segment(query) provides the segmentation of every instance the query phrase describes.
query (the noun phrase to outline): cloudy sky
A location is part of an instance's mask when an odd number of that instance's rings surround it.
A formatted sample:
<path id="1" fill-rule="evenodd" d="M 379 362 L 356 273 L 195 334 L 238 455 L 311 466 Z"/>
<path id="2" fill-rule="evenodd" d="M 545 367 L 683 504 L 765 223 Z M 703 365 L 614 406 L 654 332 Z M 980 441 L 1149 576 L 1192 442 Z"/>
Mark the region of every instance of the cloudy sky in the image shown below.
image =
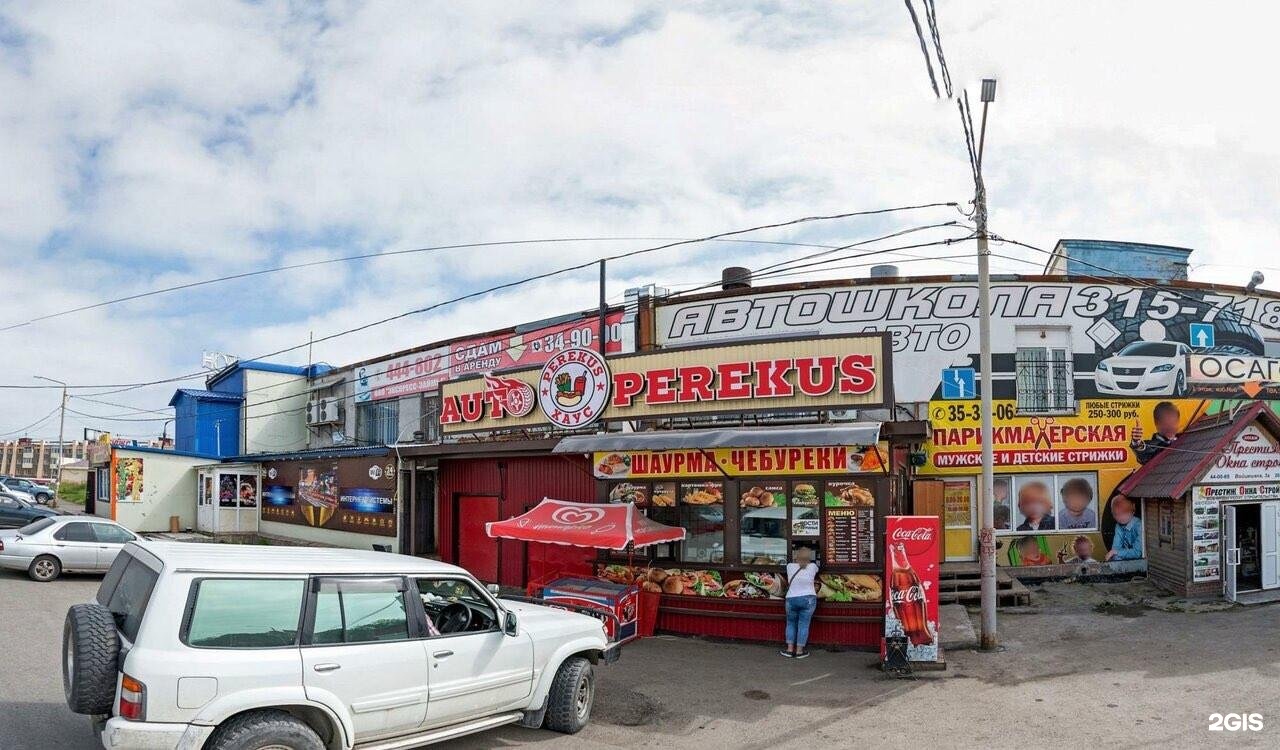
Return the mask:
<path id="1" fill-rule="evenodd" d="M 955 104 L 934 98 L 910 18 L 900 2 L 519 3 L 513 2 L 151 3 L 0 3 L 0 160 L 6 179 L 0 198 L 0 325 L 162 287 L 310 260 L 449 244 L 552 238 L 606 239 L 451 250 L 313 267 L 162 295 L 0 331 L 0 385 L 33 385 L 38 374 L 81 385 L 132 383 L 197 372 L 202 349 L 250 357 L 516 278 L 661 242 L 807 216 L 971 198 L 972 192 Z M 1241 284 L 1256 267 L 1280 281 L 1275 255 L 1280 174 L 1270 53 L 1278 8 L 1260 3 L 1224 14 L 1199 3 L 989 3 L 937 0 L 942 43 L 957 90 L 996 75 L 1000 92 L 988 125 L 986 165 L 993 232 L 1048 248 L 1061 236 L 1124 239 L 1192 246 L 1193 279 Z M 447 337 L 590 307 L 596 298 L 595 272 L 588 269 L 317 345 L 315 359 L 340 364 Z M 782 245 L 711 243 L 641 256 L 611 265 L 609 294 L 649 281 L 678 288 L 713 279 L 723 264 L 759 266 L 815 250 Z M 843 244 L 923 225 L 964 219 L 955 209 L 937 208 L 756 233 L 758 240 Z M 0 439 L 41 418 L 58 404 L 55 391 L 0 389 Z M 160 422 L 107 422 L 130 409 L 72 399 L 68 433 L 89 425 L 139 437 L 159 434 Z M 174 384 L 97 397 L 118 404 L 163 410 Z M 919 272 L 972 273 L 970 260 L 918 260 L 892 254 Z M 1034 271 L 1044 256 L 1005 245 L 995 251 L 1035 262 L 996 261 L 998 271 Z M 933 257 L 970 252 L 972 243 L 908 251 Z M 964 235 L 953 228 L 916 233 L 897 243 Z M 56 437 L 57 418 L 38 423 L 28 434 Z M 305 363 L 306 349 L 277 359 Z"/>

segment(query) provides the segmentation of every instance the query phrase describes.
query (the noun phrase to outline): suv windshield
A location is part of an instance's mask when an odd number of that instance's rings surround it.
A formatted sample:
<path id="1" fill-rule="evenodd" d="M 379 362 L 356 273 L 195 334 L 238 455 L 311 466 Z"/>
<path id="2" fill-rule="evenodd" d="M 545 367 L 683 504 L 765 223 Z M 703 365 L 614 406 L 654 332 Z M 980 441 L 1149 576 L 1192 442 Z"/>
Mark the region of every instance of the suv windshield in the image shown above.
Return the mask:
<path id="1" fill-rule="evenodd" d="M 1129 356 L 1172 357 L 1177 356 L 1177 348 L 1176 344 L 1156 342 L 1134 342 L 1124 347 L 1118 354 Z"/>
<path id="2" fill-rule="evenodd" d="M 96 601 L 110 610 L 121 633 L 130 643 L 134 641 L 147 607 L 152 590 L 159 575 L 149 567 L 129 554 L 121 553 L 116 558 L 97 592 Z"/>
<path id="3" fill-rule="evenodd" d="M 54 524 L 56 519 L 45 517 L 32 522 L 18 529 L 18 533 L 24 535 L 32 535 Z"/>

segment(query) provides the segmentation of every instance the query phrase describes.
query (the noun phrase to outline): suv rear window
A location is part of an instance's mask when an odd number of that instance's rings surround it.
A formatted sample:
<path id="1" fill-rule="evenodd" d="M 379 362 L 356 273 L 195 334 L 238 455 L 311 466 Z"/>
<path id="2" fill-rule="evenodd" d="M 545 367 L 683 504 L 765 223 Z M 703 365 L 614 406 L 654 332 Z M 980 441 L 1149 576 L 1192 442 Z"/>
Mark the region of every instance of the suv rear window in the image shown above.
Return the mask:
<path id="1" fill-rule="evenodd" d="M 304 579 L 230 579 L 212 578 L 199 580 L 194 585 L 182 640 L 190 646 L 213 648 L 267 648 L 296 645 L 305 585 Z"/>
<path id="2" fill-rule="evenodd" d="M 154 586 L 159 575 L 149 567 L 129 554 L 119 554 L 99 588 L 96 599 L 98 603 L 110 610 L 121 633 L 130 642 L 134 641 L 148 604 Z"/>

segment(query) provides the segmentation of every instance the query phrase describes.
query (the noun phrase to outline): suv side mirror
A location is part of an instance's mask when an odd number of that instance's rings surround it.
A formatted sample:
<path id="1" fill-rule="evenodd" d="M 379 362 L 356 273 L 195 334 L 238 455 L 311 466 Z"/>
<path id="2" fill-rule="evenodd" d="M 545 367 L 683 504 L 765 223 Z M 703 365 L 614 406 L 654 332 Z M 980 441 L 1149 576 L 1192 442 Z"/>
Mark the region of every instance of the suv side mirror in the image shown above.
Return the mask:
<path id="1" fill-rule="evenodd" d="M 506 636 L 516 636 L 518 633 L 518 621 L 514 612 L 506 612 L 505 615 L 503 631 Z"/>
<path id="2" fill-rule="evenodd" d="M 499 584 L 487 584 L 486 589 L 489 593 L 496 597 L 499 595 L 501 590 Z"/>

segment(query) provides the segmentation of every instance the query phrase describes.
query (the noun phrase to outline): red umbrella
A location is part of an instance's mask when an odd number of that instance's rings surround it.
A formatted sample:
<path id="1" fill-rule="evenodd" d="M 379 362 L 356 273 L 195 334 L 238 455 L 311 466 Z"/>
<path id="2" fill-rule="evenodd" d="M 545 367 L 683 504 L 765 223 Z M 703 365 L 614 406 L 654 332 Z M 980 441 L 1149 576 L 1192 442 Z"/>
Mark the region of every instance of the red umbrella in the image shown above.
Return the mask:
<path id="1" fill-rule="evenodd" d="M 582 547 L 622 550 L 630 546 L 638 548 L 656 544 L 681 541 L 685 538 L 685 530 L 655 522 L 636 511 L 634 504 L 597 504 L 563 501 L 546 498 L 536 507 L 519 516 L 507 520 L 486 523 L 486 532 L 490 537 Z"/>

